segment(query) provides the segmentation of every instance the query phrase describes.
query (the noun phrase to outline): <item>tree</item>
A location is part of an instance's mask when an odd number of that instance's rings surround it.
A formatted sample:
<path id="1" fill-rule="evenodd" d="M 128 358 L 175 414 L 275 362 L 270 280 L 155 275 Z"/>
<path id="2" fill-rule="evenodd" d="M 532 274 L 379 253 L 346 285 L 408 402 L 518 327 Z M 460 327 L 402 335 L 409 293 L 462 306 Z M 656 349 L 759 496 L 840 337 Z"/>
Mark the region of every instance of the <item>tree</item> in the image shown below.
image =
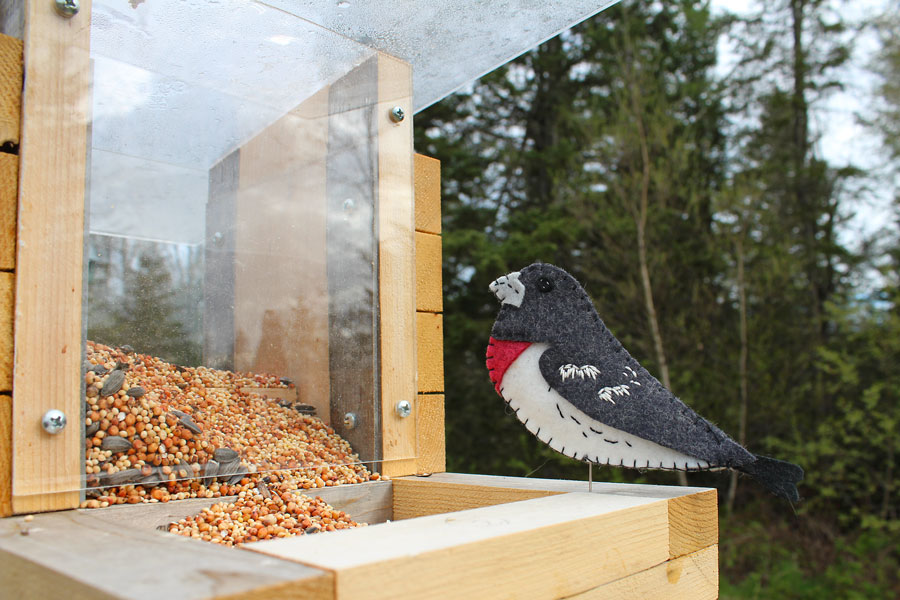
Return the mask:
<path id="1" fill-rule="evenodd" d="M 135 252 L 127 240 L 118 240 L 122 246 L 118 251 L 112 246 L 113 240 L 107 240 L 106 256 L 109 264 L 115 262 L 113 257 L 120 254 L 122 273 L 112 278 L 121 281 L 121 293 L 116 293 L 115 284 L 104 278 L 98 279 L 89 291 L 92 305 L 96 307 L 88 325 L 88 338 L 114 346 L 128 344 L 139 352 L 154 355 L 178 364 L 199 364 L 199 342 L 189 336 L 183 322 L 184 297 L 191 295 L 183 289 L 188 284 L 183 281 L 174 283 L 169 263 L 154 245 Z M 106 306 L 105 313 L 98 308 Z"/>
<path id="2" fill-rule="evenodd" d="M 497 308 L 485 287 L 494 277 L 537 260 L 553 262 L 575 273 L 593 295 L 603 318 L 642 360 L 702 405 L 717 396 L 709 379 L 726 379 L 716 372 L 704 382 L 679 369 L 678 377 L 668 377 L 665 340 L 671 339 L 678 367 L 689 361 L 684 350 L 702 348 L 715 324 L 717 311 L 711 233 L 711 188 L 721 172 L 720 106 L 711 80 L 716 34 L 703 2 L 682 1 L 672 5 L 648 7 L 638 4 L 616 7 L 477 82 L 469 94 L 450 99 L 417 116 L 417 149 L 442 160 L 445 266 L 445 362 L 448 402 L 448 456 L 466 456 L 466 467 L 476 464 L 506 472 L 526 473 L 545 460 L 549 462 L 542 474 L 583 474 L 582 467 L 543 448 L 510 419 L 506 419 L 486 380 L 471 376 L 483 369 L 484 345 Z M 526 457 L 509 466 L 483 457 L 512 438 Z M 647 150 L 651 179 L 642 186 L 641 138 Z M 479 457 L 471 428 L 482 429 L 484 448 Z M 634 128 L 634 115 L 649 115 L 642 134 Z M 715 363 L 716 344 L 708 343 L 703 355 Z M 630 72 L 631 86 L 621 86 Z M 469 435 L 452 435 L 457 427 Z M 665 251 L 678 244 L 681 252 Z"/>

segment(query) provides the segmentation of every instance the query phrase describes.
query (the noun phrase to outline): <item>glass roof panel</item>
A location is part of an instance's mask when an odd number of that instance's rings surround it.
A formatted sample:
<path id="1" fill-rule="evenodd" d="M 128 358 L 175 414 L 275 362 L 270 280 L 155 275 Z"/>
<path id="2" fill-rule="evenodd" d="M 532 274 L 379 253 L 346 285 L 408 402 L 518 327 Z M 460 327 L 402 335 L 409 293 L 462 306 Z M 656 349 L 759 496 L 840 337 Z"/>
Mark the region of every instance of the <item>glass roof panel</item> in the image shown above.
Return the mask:
<path id="1" fill-rule="evenodd" d="M 266 0 L 269 4 L 325 27 L 365 45 L 409 62 L 413 68 L 413 98 L 416 112 L 431 105 L 471 81 L 490 71 L 570 27 L 614 4 L 618 0 L 438 0 Z"/>

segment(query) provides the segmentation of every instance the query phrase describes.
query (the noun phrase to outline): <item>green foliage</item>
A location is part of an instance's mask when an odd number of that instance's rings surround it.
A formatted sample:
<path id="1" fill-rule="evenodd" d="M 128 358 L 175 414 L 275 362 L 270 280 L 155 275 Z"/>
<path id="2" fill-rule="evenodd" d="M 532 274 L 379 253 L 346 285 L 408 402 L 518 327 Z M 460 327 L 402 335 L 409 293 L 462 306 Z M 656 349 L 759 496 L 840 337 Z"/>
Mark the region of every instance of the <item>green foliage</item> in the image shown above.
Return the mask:
<path id="1" fill-rule="evenodd" d="M 840 67 L 849 57 L 849 31 L 826 1 L 782 0 L 749 19 L 713 19 L 705 1 L 683 0 L 666 3 L 623 2 L 475 83 L 472 88 L 417 115 L 416 149 L 442 160 L 444 226 L 445 358 L 448 469 L 460 471 L 585 479 L 586 466 L 551 451 L 524 430 L 495 395 L 484 368 L 484 351 L 498 306 L 486 287 L 495 277 L 538 260 L 557 263 L 583 281 L 604 321 L 642 363 L 662 379 L 667 366 L 672 390 L 731 434 L 744 430 L 749 449 L 799 463 L 807 472 L 796 513 L 741 478 L 722 534 L 723 598 L 896 597 L 899 554 L 889 540 L 900 532 L 896 467 L 897 430 L 900 423 L 900 316 L 897 268 L 900 246 L 892 235 L 881 240 L 895 262 L 880 261 L 884 285 L 875 295 L 865 291 L 870 256 L 842 245 L 843 218 L 860 199 L 854 182 L 868 176 L 852 165 L 831 165 L 818 153 L 814 109 L 826 94 L 842 86 Z M 716 47 L 726 27 L 739 42 L 741 64 L 727 79 L 716 77 Z M 596 479 L 673 484 L 673 474 L 597 468 Z M 690 474 L 690 483 L 725 488 L 729 480 L 718 473 Z"/>
<path id="2" fill-rule="evenodd" d="M 857 533 L 839 534 L 816 522 L 805 519 L 784 520 L 767 513 L 763 519 L 747 521 L 742 517 L 724 517 L 720 524 L 720 599 L 727 600 L 761 599 L 810 600 L 825 598 L 840 600 L 892 600 L 900 591 L 900 575 L 897 570 L 900 554 L 895 535 L 868 530 Z"/>
<path id="3" fill-rule="evenodd" d="M 159 245 L 148 242 L 131 242 L 123 239 L 93 239 L 95 253 L 100 256 L 91 261 L 88 293 L 91 298 L 87 335 L 88 339 L 114 346 L 129 344 L 139 352 L 155 355 L 177 364 L 190 365 L 199 364 L 201 350 L 198 332 L 201 324 L 192 316 L 200 299 L 197 284 L 189 285 L 187 281 L 198 281 L 197 275 L 172 278 L 179 261 L 165 256 Z M 188 251 L 188 268 L 196 268 L 196 258 Z"/>

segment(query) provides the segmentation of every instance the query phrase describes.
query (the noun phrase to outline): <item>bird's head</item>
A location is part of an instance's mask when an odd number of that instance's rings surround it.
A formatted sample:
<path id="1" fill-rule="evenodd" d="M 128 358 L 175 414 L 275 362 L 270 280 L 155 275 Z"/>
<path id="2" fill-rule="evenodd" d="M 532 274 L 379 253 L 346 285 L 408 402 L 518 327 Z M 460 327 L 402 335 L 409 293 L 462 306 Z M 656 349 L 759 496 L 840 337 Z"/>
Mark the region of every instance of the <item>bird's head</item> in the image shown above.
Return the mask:
<path id="1" fill-rule="evenodd" d="M 557 342 L 574 337 L 579 337 L 595 327 L 599 319 L 590 299 L 578 281 L 564 270 L 549 264 L 535 263 L 520 270 L 501 277 L 490 284 L 490 289 L 501 302 L 501 309 L 492 330 L 492 337 L 499 340 L 513 340 L 527 342 Z"/>

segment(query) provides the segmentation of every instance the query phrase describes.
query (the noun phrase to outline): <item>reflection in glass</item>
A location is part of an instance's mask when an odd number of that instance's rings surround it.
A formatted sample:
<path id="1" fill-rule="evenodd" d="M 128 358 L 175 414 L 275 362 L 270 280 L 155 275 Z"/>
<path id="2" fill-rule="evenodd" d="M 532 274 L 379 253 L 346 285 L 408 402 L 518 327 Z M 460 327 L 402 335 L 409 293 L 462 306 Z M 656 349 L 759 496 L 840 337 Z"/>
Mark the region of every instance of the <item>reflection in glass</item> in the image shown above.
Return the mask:
<path id="1" fill-rule="evenodd" d="M 215 2 L 95 0 L 92 18 L 93 123 L 91 128 L 85 374 L 85 481 L 91 506 L 261 492 L 264 477 L 295 490 L 357 482 L 377 477 L 364 464 L 379 460 L 377 276 L 378 270 L 378 100 L 384 77 L 375 51 L 262 3 L 231 0 Z M 409 101 L 409 71 L 391 86 Z M 341 429 L 346 411 L 360 416 L 353 431 Z"/>

